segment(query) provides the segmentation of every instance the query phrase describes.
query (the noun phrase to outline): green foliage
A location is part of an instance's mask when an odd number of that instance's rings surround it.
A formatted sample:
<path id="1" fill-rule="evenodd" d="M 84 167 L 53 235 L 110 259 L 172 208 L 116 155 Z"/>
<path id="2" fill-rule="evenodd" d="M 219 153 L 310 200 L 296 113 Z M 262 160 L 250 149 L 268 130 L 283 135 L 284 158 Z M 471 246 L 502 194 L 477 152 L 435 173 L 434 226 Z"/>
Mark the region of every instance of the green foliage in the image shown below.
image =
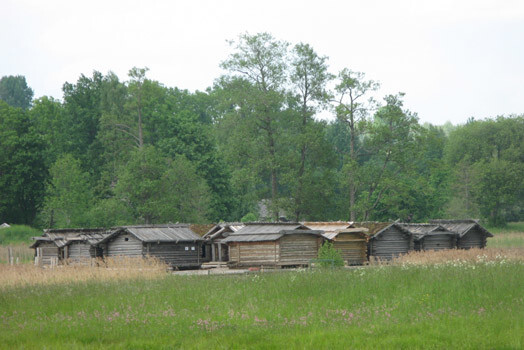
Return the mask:
<path id="1" fill-rule="evenodd" d="M 318 256 L 319 261 L 319 265 L 323 267 L 339 267 L 344 266 L 344 261 L 339 250 L 338 250 L 333 247 L 333 243 L 326 241 L 322 245 L 319 249 Z"/>
<path id="2" fill-rule="evenodd" d="M 0 103 L 0 221 L 12 223 L 32 223 L 42 203 L 45 189 L 45 183 L 47 172 L 44 156 L 46 152 L 46 148 L 41 136 L 36 133 L 27 112 L 17 108 L 11 107 L 1 100 Z"/>
<path id="3" fill-rule="evenodd" d="M 14 244 L 19 243 L 23 243 L 27 244 L 31 242 L 32 237 L 40 236 L 42 233 L 42 231 L 38 229 L 25 225 L 12 225 L 9 227 L 0 229 L 0 245 Z"/>
<path id="4" fill-rule="evenodd" d="M 88 213 L 94 203 L 94 196 L 89 183 L 89 175 L 81 169 L 80 161 L 67 154 L 57 160 L 50 169 L 51 180 L 47 190 L 46 200 L 43 211 L 43 220 L 47 227 L 55 227 L 59 228 L 74 227 L 83 227 L 90 226 L 90 219 Z"/>
<path id="5" fill-rule="evenodd" d="M 254 214 L 250 212 L 243 216 L 240 221 L 244 223 L 249 222 L 254 222 L 258 220 L 257 216 Z"/>
<path id="6" fill-rule="evenodd" d="M 178 157 L 173 160 L 164 158 L 158 150 L 151 146 L 145 146 L 134 151 L 128 164 L 123 168 L 115 189 L 116 196 L 128 206 L 135 218 L 144 223 L 175 222 L 182 222 L 201 223 L 206 221 L 209 205 L 208 199 L 209 191 L 205 181 L 197 175 L 195 166 L 182 156 Z"/>
<path id="7" fill-rule="evenodd" d="M 34 94 L 32 89 L 28 86 L 26 80 L 24 76 L 19 75 L 17 76 L 5 76 L 0 79 L 0 100 L 4 101 L 11 106 L 21 108 L 25 110 L 30 108 L 32 99 Z"/>

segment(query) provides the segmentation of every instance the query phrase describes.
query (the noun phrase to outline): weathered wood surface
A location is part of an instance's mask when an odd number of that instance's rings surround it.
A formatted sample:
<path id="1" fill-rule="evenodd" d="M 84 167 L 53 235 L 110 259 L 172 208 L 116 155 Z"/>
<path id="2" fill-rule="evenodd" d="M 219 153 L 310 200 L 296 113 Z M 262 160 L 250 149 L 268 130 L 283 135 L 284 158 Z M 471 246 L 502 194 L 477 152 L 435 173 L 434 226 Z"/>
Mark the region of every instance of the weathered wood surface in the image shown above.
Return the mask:
<path id="1" fill-rule="evenodd" d="M 458 239 L 457 243 L 457 247 L 461 249 L 480 248 L 485 248 L 486 244 L 486 235 L 478 229 L 474 228 L 467 233 L 465 235 Z"/>
<path id="2" fill-rule="evenodd" d="M 50 242 L 49 243 L 43 242 L 45 243 L 40 243 L 37 249 L 36 253 L 38 256 L 38 264 L 43 265 L 49 266 L 50 265 L 56 265 L 56 264 L 60 257 L 60 252 L 58 247 L 54 243 Z"/>
<path id="3" fill-rule="evenodd" d="M 142 242 L 129 233 L 123 233 L 116 236 L 108 241 L 106 246 L 105 255 L 109 257 L 123 256 L 130 257 L 140 257 L 144 256 L 143 247 Z"/>
<path id="4" fill-rule="evenodd" d="M 312 259 L 318 258 L 318 254 L 320 238 L 317 236 L 305 234 L 295 234 L 291 235 L 285 235 L 280 240 L 280 255 L 278 265 L 282 266 L 297 265 L 308 265 Z"/>
<path id="5" fill-rule="evenodd" d="M 279 247 L 279 243 L 276 241 L 271 241 L 267 242 L 235 242 L 229 244 L 229 265 L 234 267 L 245 266 L 265 266 L 276 265 L 278 261 Z"/>
<path id="6" fill-rule="evenodd" d="M 392 226 L 380 235 L 370 240 L 370 256 L 384 260 L 389 260 L 400 255 L 408 252 L 413 246 L 411 236 L 404 233 L 395 227 Z"/>
<path id="7" fill-rule="evenodd" d="M 456 247 L 456 240 L 454 236 L 450 235 L 428 235 L 423 238 L 420 245 L 420 249 L 425 250 L 439 250 L 452 249 Z"/>
<path id="8" fill-rule="evenodd" d="M 196 267 L 200 266 L 202 262 L 200 256 L 200 245 L 196 243 L 148 243 L 146 247 L 146 255 L 160 259 L 172 267 Z"/>
<path id="9" fill-rule="evenodd" d="M 340 251 L 342 257 L 346 264 L 351 265 L 360 265 L 364 264 L 367 260 L 367 243 L 366 239 L 357 233 L 343 233 L 338 234 L 333 244 L 334 249 L 336 249 Z"/>

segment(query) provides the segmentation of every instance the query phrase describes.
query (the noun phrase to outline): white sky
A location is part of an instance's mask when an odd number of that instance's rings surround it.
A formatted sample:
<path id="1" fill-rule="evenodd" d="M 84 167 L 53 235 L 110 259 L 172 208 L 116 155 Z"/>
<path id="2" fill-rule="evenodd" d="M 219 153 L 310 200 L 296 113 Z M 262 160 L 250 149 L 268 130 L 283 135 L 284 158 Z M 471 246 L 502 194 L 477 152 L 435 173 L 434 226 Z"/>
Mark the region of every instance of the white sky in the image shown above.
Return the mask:
<path id="1" fill-rule="evenodd" d="M 0 0 L 0 75 L 24 75 L 38 97 L 45 95 L 62 98 L 62 83 L 75 82 L 82 73 L 89 76 L 94 69 L 106 74 L 110 69 L 123 80 L 127 80 L 127 71 L 134 66 L 151 68 L 147 76 L 169 86 L 192 90 L 205 90 L 222 73 L 219 64 L 231 51 L 225 40 L 237 38 L 240 33 L 270 32 L 278 39 L 294 43 L 301 42 L 310 43 L 319 54 L 328 56 L 333 73 L 345 67 L 366 73 L 366 78 L 381 81 L 380 96 L 401 91 L 406 93 L 405 106 L 418 114 L 422 122 L 441 124 L 448 120 L 454 123 L 463 123 L 471 116 L 481 118 L 505 114 L 524 114 L 524 0 L 449 0 L 427 1 L 420 0 L 304 1 L 269 0 L 259 1 L 215 1 L 195 0 L 191 1 L 33 0 Z"/>

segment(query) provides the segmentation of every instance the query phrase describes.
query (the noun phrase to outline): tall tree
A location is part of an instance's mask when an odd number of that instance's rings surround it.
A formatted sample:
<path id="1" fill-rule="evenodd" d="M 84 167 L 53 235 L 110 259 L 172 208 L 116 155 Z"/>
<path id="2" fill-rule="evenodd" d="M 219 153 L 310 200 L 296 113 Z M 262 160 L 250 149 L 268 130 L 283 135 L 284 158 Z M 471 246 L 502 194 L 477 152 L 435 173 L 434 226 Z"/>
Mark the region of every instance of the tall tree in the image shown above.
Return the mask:
<path id="1" fill-rule="evenodd" d="M 36 214 L 42 204 L 45 188 L 45 181 L 47 177 L 47 168 L 45 162 L 46 145 L 41 136 L 36 133 L 27 112 L 17 108 L 11 107 L 6 103 L 0 100 L 0 220 L 6 222 L 32 224 Z"/>
<path id="2" fill-rule="evenodd" d="M 325 86 L 332 77 L 328 72 L 327 57 L 318 55 L 309 44 L 300 43 L 295 45 L 292 51 L 292 57 L 290 67 L 290 80 L 292 84 L 292 95 L 298 101 L 300 119 L 298 123 L 297 134 L 298 144 L 300 151 L 298 166 L 297 170 L 293 177 L 295 181 L 295 188 L 292 194 L 294 202 L 294 212 L 296 221 L 300 220 L 304 212 L 306 191 L 305 187 L 306 175 L 307 170 L 306 166 L 309 155 L 315 143 L 323 140 L 323 128 L 317 129 L 313 117 L 318 110 L 328 101 L 329 97 Z"/>
<path id="3" fill-rule="evenodd" d="M 24 109 L 28 109 L 31 107 L 31 103 L 34 93 L 32 89 L 28 86 L 26 80 L 24 76 L 19 75 L 17 76 L 5 76 L 0 79 L 0 100 L 4 101 L 8 104 L 13 107 L 18 107 Z"/>
<path id="4" fill-rule="evenodd" d="M 249 100 L 250 113 L 259 132 L 263 134 L 265 164 L 270 174 L 272 207 L 273 218 L 277 221 L 279 214 L 278 201 L 279 197 L 278 188 L 278 171 L 279 167 L 277 159 L 277 121 L 280 116 L 283 100 L 283 88 L 286 82 L 286 58 L 288 43 L 276 40 L 270 33 L 259 33 L 254 35 L 244 34 L 239 37 L 238 41 L 229 42 L 234 48 L 235 52 L 231 54 L 227 60 L 220 65 L 234 75 L 240 76 L 248 81 L 253 88 Z"/>
<path id="5" fill-rule="evenodd" d="M 341 71 L 338 76 L 338 82 L 335 88 L 335 97 L 332 101 L 336 103 L 335 109 L 337 119 L 346 124 L 348 128 L 349 146 L 348 164 L 346 164 L 349 192 L 349 212 L 351 221 L 355 221 L 356 217 L 356 210 L 355 206 L 357 189 L 357 183 L 356 179 L 359 165 L 357 159 L 360 155 L 360 151 L 357 147 L 357 142 L 364 132 L 364 130 L 369 113 L 375 105 L 373 98 L 368 96 L 371 92 L 376 91 L 379 87 L 379 83 L 371 80 L 365 80 L 365 73 L 357 72 L 353 72 L 346 68 Z"/>

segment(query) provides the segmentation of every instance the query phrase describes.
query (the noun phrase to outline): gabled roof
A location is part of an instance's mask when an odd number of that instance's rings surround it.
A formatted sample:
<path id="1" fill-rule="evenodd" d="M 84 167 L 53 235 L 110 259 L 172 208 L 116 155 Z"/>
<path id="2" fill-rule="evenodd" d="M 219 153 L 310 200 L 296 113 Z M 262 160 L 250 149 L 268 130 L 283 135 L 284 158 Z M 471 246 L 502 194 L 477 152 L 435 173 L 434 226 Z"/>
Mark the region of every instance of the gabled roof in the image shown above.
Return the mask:
<path id="1" fill-rule="evenodd" d="M 306 234 L 321 235 L 322 231 L 315 230 L 311 230 L 307 227 L 299 223 L 277 223 L 246 223 L 246 226 L 231 234 L 221 241 L 225 243 L 230 242 L 245 242 L 268 241 L 272 241 L 280 239 L 283 236 L 287 234 Z"/>
<path id="2" fill-rule="evenodd" d="M 243 223 L 239 222 L 235 222 L 227 223 L 223 222 L 216 225 L 211 228 L 207 233 L 202 236 L 202 238 L 206 239 L 211 240 L 218 238 L 222 236 L 225 237 L 230 233 L 235 232 L 244 227 L 246 225 Z"/>
<path id="3" fill-rule="evenodd" d="M 411 235 L 411 233 L 400 225 L 399 223 L 395 222 L 353 222 L 353 226 L 367 228 L 368 230 L 367 234 L 372 238 L 378 237 L 379 236 L 390 228 L 395 227 L 405 234 L 407 235 Z"/>
<path id="4" fill-rule="evenodd" d="M 408 231 L 414 236 L 415 240 L 419 240 L 426 236 L 437 235 L 450 235 L 454 236 L 458 235 L 457 233 L 450 231 L 444 227 L 440 225 L 436 224 L 418 223 L 400 223 L 399 225 Z"/>
<path id="5" fill-rule="evenodd" d="M 341 230 L 353 227 L 353 222 L 336 221 L 328 222 L 315 222 L 309 221 L 307 222 L 302 222 L 302 224 L 312 229 L 325 231 L 323 232 L 327 233 L 330 232 L 334 232 L 338 230 Z"/>
<path id="6" fill-rule="evenodd" d="M 52 242 L 59 248 L 61 248 L 68 244 L 73 240 L 92 240 L 97 239 L 98 235 L 105 233 L 107 233 L 105 229 L 101 228 L 65 228 L 61 229 L 45 229 L 43 235 L 39 237 L 32 237 L 36 242 L 29 248 L 35 248 L 41 242 Z M 84 235 L 88 235 L 84 239 L 80 238 Z"/>
<path id="7" fill-rule="evenodd" d="M 430 223 L 438 224 L 444 227 L 450 231 L 457 233 L 461 237 L 462 237 L 475 227 L 479 229 L 488 237 L 493 237 L 493 235 L 478 223 L 478 220 L 470 219 L 449 220 L 443 219 L 437 219 L 435 220 L 430 220 Z"/>
<path id="8" fill-rule="evenodd" d="M 95 245 L 107 237 L 112 233 L 108 231 L 104 231 L 102 232 L 87 232 L 83 233 L 78 236 L 72 237 L 67 238 L 65 245 L 68 245 L 74 242 L 86 242 L 91 245 Z"/>
<path id="9" fill-rule="evenodd" d="M 131 234 L 141 241 L 146 243 L 151 242 L 193 242 L 200 241 L 203 239 L 192 231 L 187 224 L 173 224 L 171 225 L 151 225 L 125 226 L 117 227 L 112 229 L 112 233 L 99 242 L 98 244 L 103 243 L 118 235 L 123 232 L 127 232 Z"/>
<path id="10" fill-rule="evenodd" d="M 246 234 L 236 235 L 238 234 L 231 235 L 225 238 L 222 242 L 226 243 L 231 242 L 252 242 L 275 241 L 281 238 L 286 235 L 307 235 L 322 236 L 322 231 L 318 230 L 309 230 L 299 229 L 297 230 L 283 230 L 278 233 L 270 234 Z"/>
<path id="11" fill-rule="evenodd" d="M 368 236 L 367 234 L 368 230 L 367 228 L 361 227 L 350 227 L 352 228 L 348 228 L 334 231 L 335 232 L 324 232 L 322 235 L 326 238 L 330 240 L 334 240 L 339 234 L 348 233 L 358 233 L 367 240 Z"/>

